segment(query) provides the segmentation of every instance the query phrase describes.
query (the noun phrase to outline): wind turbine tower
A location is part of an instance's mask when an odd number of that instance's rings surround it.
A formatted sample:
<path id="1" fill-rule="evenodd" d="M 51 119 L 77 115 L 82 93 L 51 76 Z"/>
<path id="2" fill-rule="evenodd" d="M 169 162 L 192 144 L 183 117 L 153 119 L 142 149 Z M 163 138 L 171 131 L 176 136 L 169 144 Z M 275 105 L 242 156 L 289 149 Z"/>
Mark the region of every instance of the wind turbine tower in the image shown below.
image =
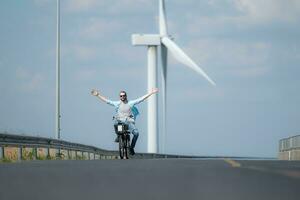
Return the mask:
<path id="1" fill-rule="evenodd" d="M 168 34 L 167 25 L 165 4 L 165 0 L 159 0 L 159 34 L 132 34 L 132 44 L 139 46 L 147 46 L 148 52 L 148 91 L 150 92 L 151 88 L 157 87 L 157 79 L 158 81 L 157 72 L 157 50 L 159 45 L 161 48 L 161 56 L 162 71 L 161 69 L 162 85 L 161 91 L 162 97 L 162 138 L 162 153 L 165 153 L 164 144 L 165 146 L 166 124 L 166 111 L 167 105 L 166 101 L 167 97 L 166 95 L 167 87 L 167 63 L 168 51 L 170 51 L 174 58 L 186 66 L 190 68 L 201 75 L 206 79 L 213 85 L 216 85 L 203 70 L 186 54 L 180 48 L 177 44 L 173 42 L 170 38 Z M 157 96 L 156 95 L 149 97 L 148 106 L 148 153 L 158 153 L 158 103 Z"/>

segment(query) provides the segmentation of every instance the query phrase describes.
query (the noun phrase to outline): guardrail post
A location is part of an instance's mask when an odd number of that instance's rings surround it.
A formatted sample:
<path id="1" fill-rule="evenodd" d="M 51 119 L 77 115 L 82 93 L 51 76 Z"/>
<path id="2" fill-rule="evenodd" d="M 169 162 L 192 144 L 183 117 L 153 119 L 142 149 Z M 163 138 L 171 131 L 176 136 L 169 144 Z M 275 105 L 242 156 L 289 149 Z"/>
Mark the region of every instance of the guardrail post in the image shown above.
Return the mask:
<path id="1" fill-rule="evenodd" d="M 4 147 L 2 146 L 0 146 L 0 159 L 4 159 Z"/>
<path id="2" fill-rule="evenodd" d="M 38 148 L 36 147 L 34 147 L 34 155 L 36 161 L 38 158 Z"/>
<path id="3" fill-rule="evenodd" d="M 83 152 L 81 151 L 76 151 L 76 160 L 82 160 L 83 158 Z"/>
<path id="4" fill-rule="evenodd" d="M 95 160 L 95 153 L 89 152 L 89 160 Z"/>
<path id="5" fill-rule="evenodd" d="M 49 147 L 45 148 L 47 149 L 46 155 L 47 153 L 46 158 L 49 159 L 50 159 L 50 152 Z"/>
<path id="6" fill-rule="evenodd" d="M 58 158 L 56 159 L 62 160 L 62 157 L 61 150 L 62 149 L 58 148 L 58 154 L 57 152 Z"/>
<path id="7" fill-rule="evenodd" d="M 18 160 L 21 161 L 22 159 L 22 146 L 20 146 L 19 149 L 19 155 Z"/>
<path id="8" fill-rule="evenodd" d="M 68 160 L 71 160 L 71 150 L 69 149 L 67 149 Z"/>

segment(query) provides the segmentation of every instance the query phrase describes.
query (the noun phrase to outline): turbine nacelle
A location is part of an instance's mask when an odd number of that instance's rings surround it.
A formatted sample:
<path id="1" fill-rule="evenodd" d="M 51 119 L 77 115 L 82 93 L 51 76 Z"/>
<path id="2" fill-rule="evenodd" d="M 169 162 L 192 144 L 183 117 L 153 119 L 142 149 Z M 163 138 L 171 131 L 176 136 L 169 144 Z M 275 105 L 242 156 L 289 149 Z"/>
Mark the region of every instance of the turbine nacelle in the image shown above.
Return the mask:
<path id="1" fill-rule="evenodd" d="M 137 46 L 160 46 L 162 43 L 163 38 L 167 37 L 168 38 L 173 41 L 175 40 L 173 36 L 170 35 L 166 36 L 161 35 L 157 34 L 132 34 L 132 45 Z"/>
<path id="2" fill-rule="evenodd" d="M 132 44 L 135 46 L 160 46 L 161 44 L 161 36 L 157 34 L 133 34 L 132 37 Z"/>

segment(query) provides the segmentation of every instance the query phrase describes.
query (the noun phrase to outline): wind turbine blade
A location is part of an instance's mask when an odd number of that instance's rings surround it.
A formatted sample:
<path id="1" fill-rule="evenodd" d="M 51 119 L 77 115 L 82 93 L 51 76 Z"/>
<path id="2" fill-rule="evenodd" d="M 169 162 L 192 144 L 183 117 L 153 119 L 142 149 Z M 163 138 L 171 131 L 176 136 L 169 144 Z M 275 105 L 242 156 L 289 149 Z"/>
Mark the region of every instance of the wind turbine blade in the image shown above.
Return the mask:
<path id="1" fill-rule="evenodd" d="M 184 53 L 184 51 L 179 48 L 176 43 L 175 43 L 167 37 L 163 37 L 162 40 L 162 42 L 168 49 L 178 61 L 189 67 L 195 71 L 200 74 L 208 80 L 212 85 L 216 85 L 204 71 L 188 56 Z"/>
<path id="2" fill-rule="evenodd" d="M 167 106 L 166 108 L 167 94 L 167 69 L 168 55 L 168 51 L 165 45 L 162 44 L 161 47 L 161 52 L 162 66 L 161 77 L 162 79 L 161 90 L 160 94 L 162 95 L 162 110 L 161 108 L 162 116 L 162 123 L 161 140 L 161 153 L 165 153 L 166 133 L 167 133 L 166 126 L 166 114 Z"/>
<path id="3" fill-rule="evenodd" d="M 159 0 L 159 25 L 160 35 L 165 36 L 168 34 L 167 27 L 166 12 L 165 5 L 165 1 L 163 0 Z"/>
<path id="4" fill-rule="evenodd" d="M 161 148 L 162 152 L 160 153 L 165 153 L 165 148 L 166 128 L 166 113 L 167 89 L 167 64 L 168 50 L 166 46 L 162 44 L 161 47 L 162 73 L 161 71 L 162 78 L 162 86 L 161 84 L 162 92 L 161 90 L 162 98 L 162 121 L 161 142 Z M 165 4 L 165 0 L 159 0 L 159 27 L 160 35 L 162 36 L 166 36 L 168 35 L 167 24 L 166 13 Z"/>

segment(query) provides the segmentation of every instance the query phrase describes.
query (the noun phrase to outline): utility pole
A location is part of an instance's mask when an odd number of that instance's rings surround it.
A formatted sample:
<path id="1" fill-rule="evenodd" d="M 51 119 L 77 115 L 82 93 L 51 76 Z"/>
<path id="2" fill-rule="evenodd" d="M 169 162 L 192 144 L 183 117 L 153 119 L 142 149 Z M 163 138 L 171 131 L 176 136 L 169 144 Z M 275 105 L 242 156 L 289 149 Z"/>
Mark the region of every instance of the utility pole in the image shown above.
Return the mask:
<path id="1" fill-rule="evenodd" d="M 57 30 L 56 37 L 57 41 L 56 42 L 56 131 L 56 139 L 60 139 L 61 138 L 60 133 L 60 117 L 61 119 L 60 110 L 60 0 L 57 0 Z"/>

